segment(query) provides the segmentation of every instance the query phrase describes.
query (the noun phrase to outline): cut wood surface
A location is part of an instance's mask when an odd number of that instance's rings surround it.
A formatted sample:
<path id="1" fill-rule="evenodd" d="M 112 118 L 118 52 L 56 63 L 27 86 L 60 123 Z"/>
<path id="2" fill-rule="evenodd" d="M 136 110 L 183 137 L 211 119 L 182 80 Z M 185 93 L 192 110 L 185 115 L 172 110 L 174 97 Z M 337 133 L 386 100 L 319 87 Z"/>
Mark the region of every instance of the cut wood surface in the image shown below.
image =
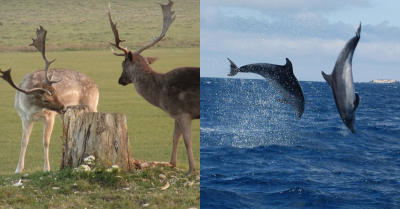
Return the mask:
<path id="1" fill-rule="evenodd" d="M 136 169 L 139 165 L 139 161 L 135 160 L 132 156 L 127 129 L 126 118 L 124 114 L 120 113 L 99 113 L 89 112 L 86 106 L 74 106 L 68 108 L 63 119 L 63 156 L 61 162 L 61 169 L 70 167 L 74 168 L 84 163 L 84 158 L 85 158 L 91 155 L 96 158 L 95 165 L 96 168 L 105 169 L 109 168 L 113 165 L 118 165 L 122 171 L 128 171 Z"/>

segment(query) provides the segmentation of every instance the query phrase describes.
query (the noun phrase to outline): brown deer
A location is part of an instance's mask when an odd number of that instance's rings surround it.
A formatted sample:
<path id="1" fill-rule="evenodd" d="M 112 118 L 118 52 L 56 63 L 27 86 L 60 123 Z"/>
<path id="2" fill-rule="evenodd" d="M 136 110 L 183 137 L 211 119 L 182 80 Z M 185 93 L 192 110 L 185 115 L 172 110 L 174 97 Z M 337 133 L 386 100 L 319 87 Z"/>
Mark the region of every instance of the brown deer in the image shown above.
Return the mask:
<path id="1" fill-rule="evenodd" d="M 158 3 L 161 7 L 163 12 L 163 26 L 160 36 L 147 45 L 132 53 L 119 45 L 125 40 L 120 40 L 116 27 L 111 18 L 111 13 L 110 4 L 108 13 L 112 30 L 115 38 L 115 43 L 109 43 L 125 53 L 117 54 L 111 49 L 114 55 L 126 57 L 122 64 L 123 71 L 119 79 L 119 84 L 126 85 L 133 83 L 137 92 L 146 100 L 151 104 L 163 110 L 175 119 L 175 126 L 173 136 L 173 149 L 170 163 L 174 168 L 177 164 L 177 153 L 178 143 L 182 134 L 184 140 L 187 152 L 189 164 L 189 175 L 195 171 L 195 164 L 192 150 L 191 121 L 194 119 L 200 119 L 200 68 L 196 67 L 187 67 L 177 68 L 164 74 L 154 71 L 150 65 L 154 58 L 147 58 L 140 55 L 140 53 L 154 45 L 164 37 L 167 30 L 175 18 L 171 9 L 173 2 L 169 0 L 169 4 L 165 5 Z"/>
<path id="2" fill-rule="evenodd" d="M 75 105 L 87 105 L 90 111 L 97 112 L 97 107 L 99 94 L 97 85 L 84 74 L 79 72 L 65 69 L 52 69 L 52 75 L 49 80 L 48 73 L 50 64 L 56 60 L 48 61 L 45 54 L 45 42 L 47 31 L 41 26 L 36 32 L 38 38 L 33 40 L 32 45 L 36 47 L 41 53 L 45 62 L 45 70 L 39 70 L 26 75 L 21 82 L 18 87 L 13 82 L 10 74 L 12 69 L 3 72 L 0 69 L 1 77 L 17 90 L 15 98 L 15 107 L 21 118 L 23 127 L 19 162 L 15 173 L 19 173 L 23 171 L 25 154 L 34 121 L 42 121 L 44 128 L 44 135 L 43 139 L 44 151 L 44 171 L 50 171 L 49 158 L 49 147 L 50 139 L 56 114 L 61 116 L 66 109 L 66 106 Z M 59 79 L 54 81 L 51 79 Z"/>

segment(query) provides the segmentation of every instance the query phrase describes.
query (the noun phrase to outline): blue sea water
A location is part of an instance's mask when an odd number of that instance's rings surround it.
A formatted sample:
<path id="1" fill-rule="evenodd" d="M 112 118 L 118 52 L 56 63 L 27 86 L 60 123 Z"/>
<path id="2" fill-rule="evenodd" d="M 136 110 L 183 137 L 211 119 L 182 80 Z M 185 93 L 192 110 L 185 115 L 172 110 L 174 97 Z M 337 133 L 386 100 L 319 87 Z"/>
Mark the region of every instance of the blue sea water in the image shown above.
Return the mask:
<path id="1" fill-rule="evenodd" d="M 201 77 L 201 208 L 299 208 L 303 207 L 320 208 L 400 208 L 400 84 L 380 84 L 356 83 L 355 88 L 360 97 L 360 104 L 356 112 L 355 134 L 346 128 L 338 113 L 330 87 L 324 82 L 300 82 L 305 95 L 306 104 L 302 119 L 298 120 L 293 109 L 289 106 L 275 101 L 281 95 L 263 79 L 241 79 L 207 78 Z"/>

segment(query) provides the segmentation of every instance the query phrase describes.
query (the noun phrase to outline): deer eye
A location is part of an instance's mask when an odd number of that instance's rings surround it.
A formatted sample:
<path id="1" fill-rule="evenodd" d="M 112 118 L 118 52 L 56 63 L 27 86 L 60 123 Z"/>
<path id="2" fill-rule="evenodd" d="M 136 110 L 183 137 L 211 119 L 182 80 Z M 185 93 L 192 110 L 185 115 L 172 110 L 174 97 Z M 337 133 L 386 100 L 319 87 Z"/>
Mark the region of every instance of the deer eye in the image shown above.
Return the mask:
<path id="1" fill-rule="evenodd" d="M 43 100 L 43 103 L 47 104 L 51 102 L 48 100 Z"/>

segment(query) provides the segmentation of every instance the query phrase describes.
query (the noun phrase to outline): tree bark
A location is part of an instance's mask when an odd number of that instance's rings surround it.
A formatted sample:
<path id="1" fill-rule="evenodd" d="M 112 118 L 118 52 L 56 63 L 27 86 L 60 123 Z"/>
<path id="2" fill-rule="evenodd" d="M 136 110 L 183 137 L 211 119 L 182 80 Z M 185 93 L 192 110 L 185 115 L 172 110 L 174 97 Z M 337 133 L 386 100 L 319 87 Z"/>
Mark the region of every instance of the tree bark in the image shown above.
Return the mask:
<path id="1" fill-rule="evenodd" d="M 61 169 L 70 167 L 74 168 L 84 163 L 84 158 L 85 158 L 91 155 L 96 158 L 95 163 L 95 168 L 105 169 L 109 168 L 113 165 L 118 165 L 122 171 L 128 171 L 137 169 L 139 162 L 130 156 L 132 156 L 127 129 L 125 114 L 117 113 L 98 113 L 88 112 L 88 108 L 84 106 L 74 106 L 69 108 L 64 115 L 63 122 L 63 156 L 61 162 Z"/>

